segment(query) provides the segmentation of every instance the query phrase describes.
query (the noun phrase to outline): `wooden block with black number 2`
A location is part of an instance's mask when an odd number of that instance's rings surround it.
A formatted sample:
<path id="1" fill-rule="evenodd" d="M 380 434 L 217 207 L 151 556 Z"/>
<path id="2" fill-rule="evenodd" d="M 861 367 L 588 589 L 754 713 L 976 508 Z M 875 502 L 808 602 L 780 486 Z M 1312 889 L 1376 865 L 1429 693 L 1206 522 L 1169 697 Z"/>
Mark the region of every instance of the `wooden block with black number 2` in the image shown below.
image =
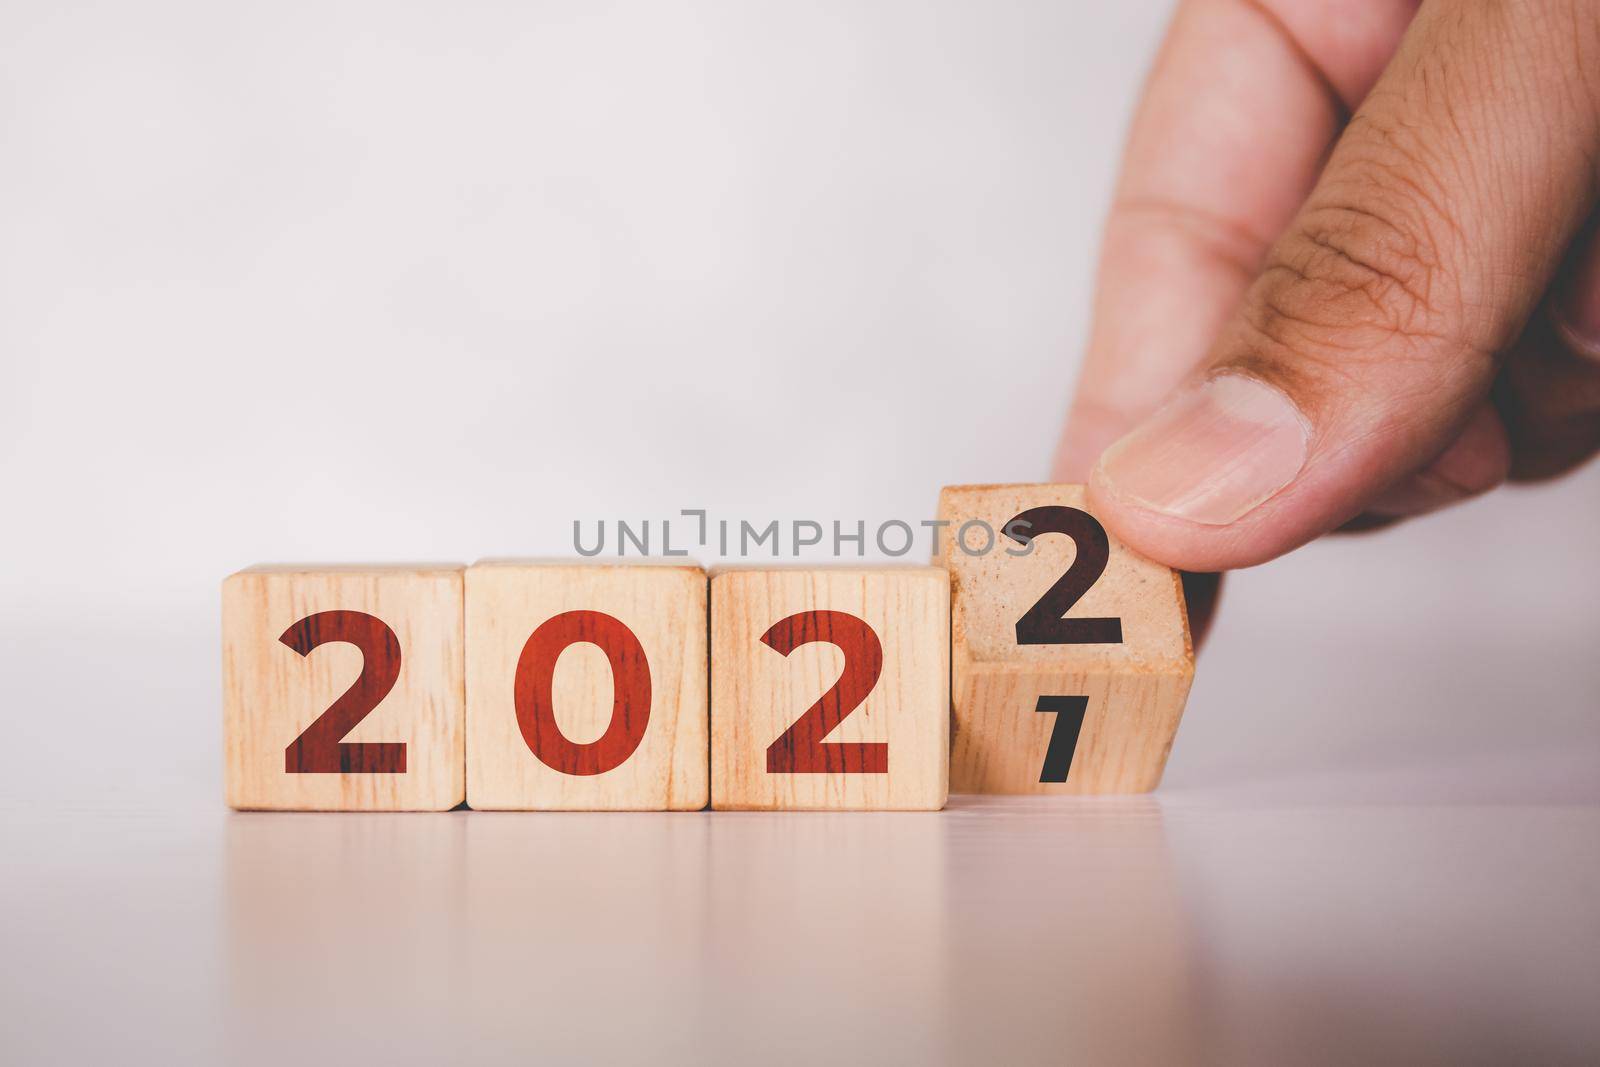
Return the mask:
<path id="1" fill-rule="evenodd" d="M 953 733 L 950 789 L 966 793 L 1130 793 L 1150 791 L 1159 783 L 1190 688 L 1194 663 L 1180 576 L 1116 543 L 1087 508 L 1081 485 L 961 485 L 944 489 L 940 497 L 941 559 L 952 575 Z"/>
<path id="2" fill-rule="evenodd" d="M 949 580 L 935 567 L 826 567 L 820 568 L 730 569 L 712 577 L 711 652 L 712 807 L 719 809 L 940 809 L 947 799 L 949 759 Z"/>
<path id="3" fill-rule="evenodd" d="M 464 800 L 464 648 L 462 567 L 391 565 L 314 566 L 259 566 L 231 575 L 222 585 L 225 782 L 227 801 L 233 808 L 295 810 L 449 810 Z"/>

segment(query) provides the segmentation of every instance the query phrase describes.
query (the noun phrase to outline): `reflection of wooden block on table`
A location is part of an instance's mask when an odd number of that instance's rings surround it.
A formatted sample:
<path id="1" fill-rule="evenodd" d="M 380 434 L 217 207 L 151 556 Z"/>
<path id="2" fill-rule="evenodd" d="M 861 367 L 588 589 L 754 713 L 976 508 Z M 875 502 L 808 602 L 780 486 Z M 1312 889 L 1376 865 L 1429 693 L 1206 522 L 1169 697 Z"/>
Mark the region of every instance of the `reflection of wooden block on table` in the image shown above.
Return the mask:
<path id="1" fill-rule="evenodd" d="M 708 793 L 706 575 L 693 564 L 486 561 L 468 569 L 466 583 L 468 646 L 468 799 L 473 808 L 515 810 L 695 810 L 705 807 Z"/>
<path id="2" fill-rule="evenodd" d="M 261 566 L 231 575 L 223 584 L 223 662 L 226 801 L 234 808 L 301 810 L 448 810 L 464 798 L 464 732 L 462 567 L 396 566 Z"/>
<path id="3" fill-rule="evenodd" d="M 1193 677 L 1193 656 L 1179 575 L 1110 540 L 1100 523 L 1087 514 L 1081 485 L 992 485 L 948 487 L 941 492 L 939 518 L 951 524 L 942 530 L 940 558 L 952 576 L 953 741 L 950 788 L 957 793 L 1119 793 L 1151 791 L 1159 783 Z"/>
<path id="4" fill-rule="evenodd" d="M 940 809 L 946 801 L 948 780 L 949 576 L 934 567 L 838 567 L 806 569 L 733 569 L 712 578 L 712 807 L 723 809 Z"/>

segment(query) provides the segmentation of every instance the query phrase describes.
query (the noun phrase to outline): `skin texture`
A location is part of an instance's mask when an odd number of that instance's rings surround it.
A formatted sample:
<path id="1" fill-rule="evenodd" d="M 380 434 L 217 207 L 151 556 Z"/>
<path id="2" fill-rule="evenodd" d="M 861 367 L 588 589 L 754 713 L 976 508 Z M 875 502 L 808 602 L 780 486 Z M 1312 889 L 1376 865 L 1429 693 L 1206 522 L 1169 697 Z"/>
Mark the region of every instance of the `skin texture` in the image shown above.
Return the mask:
<path id="1" fill-rule="evenodd" d="M 1486 492 L 1508 479 L 1544 479 L 1572 470 L 1600 449 L 1600 18 L 1600 0 L 1189 0 L 1180 4 L 1145 87 L 1104 234 L 1091 339 L 1054 468 L 1058 480 L 1086 481 L 1095 511 L 1124 543 L 1184 571 L 1197 633 L 1203 633 L 1215 606 L 1216 572 L 1265 562 L 1328 532 L 1385 525 Z"/>

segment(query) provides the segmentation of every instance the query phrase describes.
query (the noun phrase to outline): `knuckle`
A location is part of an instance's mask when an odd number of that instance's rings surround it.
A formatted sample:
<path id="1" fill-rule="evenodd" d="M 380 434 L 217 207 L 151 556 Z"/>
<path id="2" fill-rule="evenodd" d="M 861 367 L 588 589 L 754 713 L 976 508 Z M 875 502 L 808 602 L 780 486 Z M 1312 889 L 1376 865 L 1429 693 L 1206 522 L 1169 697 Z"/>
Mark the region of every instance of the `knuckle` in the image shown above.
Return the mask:
<path id="1" fill-rule="evenodd" d="M 1274 349 L 1292 351 L 1296 357 L 1337 365 L 1366 359 L 1434 361 L 1442 348 L 1458 354 L 1477 352 L 1478 346 L 1468 341 L 1472 315 L 1464 305 L 1459 280 L 1446 251 L 1461 244 L 1459 233 L 1433 190 L 1440 187 L 1428 162 L 1389 139 L 1377 139 L 1361 158 L 1348 158 L 1301 215 L 1292 231 L 1276 246 L 1245 308 L 1245 321 L 1260 340 Z"/>
<path id="2" fill-rule="evenodd" d="M 1462 312 L 1459 280 L 1446 257 L 1470 241 L 1455 220 L 1452 192 L 1471 182 L 1450 146 L 1460 139 L 1439 135 L 1438 125 L 1414 120 L 1419 95 L 1450 96 L 1447 87 L 1423 78 L 1406 99 L 1388 99 L 1379 87 L 1352 119 L 1314 195 L 1270 259 L 1261 321 L 1267 332 L 1289 332 L 1301 343 L 1323 344 L 1335 349 L 1397 339 L 1434 340 Z M 1457 127 L 1454 114 L 1448 114 L 1444 125 Z"/>
<path id="3" fill-rule="evenodd" d="M 1176 263 L 1189 267 L 1197 262 L 1220 268 L 1248 280 L 1260 266 L 1261 252 L 1269 240 L 1239 221 L 1181 200 L 1151 196 L 1121 197 L 1112 206 L 1106 230 L 1106 247 L 1136 261 L 1164 267 Z"/>
<path id="4" fill-rule="evenodd" d="M 1305 215 L 1294 239 L 1287 243 L 1280 264 L 1291 280 L 1278 302 L 1285 305 L 1298 301 L 1305 306 L 1296 308 L 1308 319 L 1325 318 L 1333 326 L 1346 329 L 1371 326 L 1389 333 L 1409 334 L 1422 329 L 1436 314 L 1438 267 L 1424 241 L 1380 211 L 1358 203 L 1337 203 L 1315 208 Z"/>

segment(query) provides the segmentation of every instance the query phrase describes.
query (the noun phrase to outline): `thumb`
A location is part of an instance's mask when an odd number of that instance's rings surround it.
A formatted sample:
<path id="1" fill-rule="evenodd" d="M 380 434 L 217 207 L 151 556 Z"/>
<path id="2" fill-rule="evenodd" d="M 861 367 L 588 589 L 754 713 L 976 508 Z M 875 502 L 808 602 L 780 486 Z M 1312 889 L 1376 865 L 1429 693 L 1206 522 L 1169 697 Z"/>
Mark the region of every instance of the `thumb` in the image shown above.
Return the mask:
<path id="1" fill-rule="evenodd" d="M 1463 494 L 1487 488 L 1504 475 L 1504 439 L 1486 402 L 1500 358 L 1522 330 L 1594 200 L 1600 136 L 1600 21 L 1577 0 L 1472 5 L 1425 3 L 1390 67 L 1353 117 L 1309 199 L 1280 241 L 1200 371 L 1152 417 L 1105 452 L 1091 477 L 1090 495 L 1098 514 L 1127 544 L 1176 568 L 1211 571 L 1262 563 L 1344 523 L 1416 477 L 1450 471 Z"/>

